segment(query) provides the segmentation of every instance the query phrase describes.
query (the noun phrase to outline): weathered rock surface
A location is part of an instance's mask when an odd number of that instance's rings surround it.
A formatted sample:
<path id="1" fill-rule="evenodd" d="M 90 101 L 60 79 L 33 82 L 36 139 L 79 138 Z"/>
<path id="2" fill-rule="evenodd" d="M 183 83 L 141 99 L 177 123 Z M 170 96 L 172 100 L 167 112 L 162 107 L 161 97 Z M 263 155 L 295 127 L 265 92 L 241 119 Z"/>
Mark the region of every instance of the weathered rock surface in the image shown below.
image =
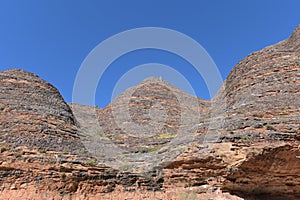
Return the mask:
<path id="1" fill-rule="evenodd" d="M 11 70 L 0 72 L 0 143 L 10 143 L 19 146 L 24 145 L 32 147 L 36 147 L 45 149 L 71 152 L 75 151 L 79 151 L 84 148 L 77 133 L 77 123 L 70 108 L 64 101 L 57 89 L 50 84 L 44 81 L 34 74 L 22 70 L 15 69 Z"/>
<path id="2" fill-rule="evenodd" d="M 236 196 L 247 199 L 300 199 L 300 84 L 300 25 L 290 38 L 251 54 L 237 64 L 231 72 L 218 93 L 212 101 L 204 101 L 186 94 L 173 86 L 159 79 L 151 78 L 134 87 L 127 90 L 104 109 L 74 104 L 68 106 L 54 87 L 30 73 L 20 70 L 8 70 L 0 73 L 0 174 L 0 199 L 8 199 L 14 197 L 26 197 L 30 199 L 50 198 L 57 199 L 122 199 L 126 197 L 134 199 L 151 199 L 155 198 L 168 199 L 241 199 Z"/>
<path id="3" fill-rule="evenodd" d="M 87 198 L 94 195 L 114 191 L 117 187 L 120 190 L 128 191 L 140 189 L 159 190 L 162 186 L 162 182 L 156 171 L 150 172 L 146 175 L 140 174 L 128 173 L 113 169 L 103 164 L 99 164 L 97 160 L 90 155 L 86 148 L 86 136 L 93 133 L 95 127 L 91 126 L 94 118 L 89 118 L 91 109 L 98 109 L 85 106 L 71 104 L 72 108 L 76 111 L 79 121 L 76 120 L 69 106 L 65 102 L 56 88 L 33 74 L 22 70 L 14 69 L 6 71 L 0 73 L 0 134 L 0 191 L 0 199 L 14 199 L 18 196 L 30 199 L 50 198 L 59 199 L 64 199 L 72 197 L 77 198 Z M 80 124 L 84 118 L 84 125 L 80 128 Z M 91 124 L 87 123 L 91 119 Z"/>
<path id="4" fill-rule="evenodd" d="M 256 155 L 248 156 L 245 161 L 238 165 L 234 172 L 226 177 L 227 181 L 224 183 L 223 188 L 224 191 L 228 190 L 232 193 L 245 198 L 270 199 L 299 199 L 300 197 L 299 189 L 300 181 L 299 173 L 300 159 L 296 157 L 299 156 L 299 149 L 292 144 L 287 144 L 279 146 L 269 147 L 270 146 L 265 147 L 261 153 Z M 259 149 L 257 148 L 253 150 Z"/>
<path id="5" fill-rule="evenodd" d="M 1 146 L 0 169 L 0 191 L 0 199 L 14 199 L 19 196 L 23 198 L 32 199 L 100 199 L 103 194 L 115 191 L 121 191 L 126 192 L 141 190 L 153 190 L 157 191 L 161 186 L 161 181 L 156 179 L 157 175 L 151 176 L 151 174 L 145 175 L 141 174 L 125 173 L 97 163 L 95 159 L 87 157 L 83 158 L 75 154 L 66 153 L 54 151 L 43 151 L 25 147 Z"/>
<path id="6" fill-rule="evenodd" d="M 196 142 L 183 154 L 174 161 L 166 165 L 164 169 L 164 187 L 169 188 L 175 185 L 185 187 L 196 185 L 201 186 L 206 186 L 208 182 L 212 182 L 213 187 L 219 187 L 223 190 L 247 199 L 300 199 L 300 189 L 299 181 L 300 167 L 300 153 L 299 149 L 300 143 L 299 137 L 300 131 L 300 53 L 299 49 L 300 43 L 300 25 L 289 38 L 277 44 L 251 54 L 237 64 L 229 75 L 218 93 L 213 100 L 211 112 L 218 113 L 223 116 L 222 126 L 219 130 L 219 136 L 218 143 L 208 143 Z"/>
<path id="7" fill-rule="evenodd" d="M 144 171 L 160 165 L 163 162 L 172 159 L 185 149 L 188 144 L 195 139 L 193 133 L 197 129 L 193 127 L 208 117 L 209 109 L 209 102 L 200 99 L 185 93 L 177 88 L 158 78 L 151 77 L 145 80 L 138 85 L 127 90 L 120 95 L 110 104 L 104 109 L 98 112 L 99 122 L 102 132 L 98 135 L 109 140 L 102 140 L 110 143 L 117 146 L 111 151 L 102 153 L 109 156 L 106 160 L 111 160 L 110 164 L 116 167 L 126 164 L 122 169 L 125 170 L 140 170 Z M 104 150 L 108 148 L 101 147 Z"/>
<path id="8" fill-rule="evenodd" d="M 160 79 L 151 77 L 140 83 L 137 87 L 133 87 L 127 90 L 119 96 L 109 105 L 99 113 L 99 122 L 104 131 L 104 134 L 116 140 L 115 143 L 119 143 L 122 146 L 130 146 L 134 147 L 142 142 L 146 146 L 153 146 L 167 143 L 169 139 L 175 137 L 181 131 L 185 131 L 190 130 L 192 126 L 199 123 L 201 118 L 208 112 L 209 102 L 194 97 L 185 93 L 173 86 Z M 169 135 L 170 138 L 158 137 L 162 134 Z M 118 139 L 123 133 L 127 138 L 122 138 Z"/>
<path id="9" fill-rule="evenodd" d="M 246 155 L 246 159 L 238 165 L 236 172 L 230 174 L 224 187 L 243 196 L 260 195 L 264 195 L 281 198 L 288 197 L 294 199 L 300 198 L 300 181 L 299 177 L 300 169 L 299 149 L 300 141 L 299 139 L 300 129 L 300 32 L 300 25 L 288 39 L 277 44 L 251 54 L 237 64 L 232 71 L 224 83 L 225 89 L 220 91 L 216 99 L 224 99 L 226 95 L 225 111 L 226 109 L 225 129 L 230 133 L 220 139 L 224 141 L 233 141 L 240 151 L 244 148 L 243 145 L 254 146 L 253 152 L 261 152 L 256 155 L 252 153 Z"/>
<path id="10" fill-rule="evenodd" d="M 236 133 L 248 131 L 252 141 L 263 138 L 267 140 L 276 140 L 280 139 L 289 140 L 294 140 L 299 127 L 300 97 L 300 56 L 299 52 L 300 38 L 299 34 L 300 30 L 300 25 L 294 32 L 290 38 L 277 44 L 251 54 L 238 63 L 231 72 L 227 78 L 222 89 L 216 97 L 217 101 L 222 102 L 225 107 L 227 117 L 225 127 L 228 130 L 235 130 Z M 221 100 L 226 99 L 226 102 Z"/>

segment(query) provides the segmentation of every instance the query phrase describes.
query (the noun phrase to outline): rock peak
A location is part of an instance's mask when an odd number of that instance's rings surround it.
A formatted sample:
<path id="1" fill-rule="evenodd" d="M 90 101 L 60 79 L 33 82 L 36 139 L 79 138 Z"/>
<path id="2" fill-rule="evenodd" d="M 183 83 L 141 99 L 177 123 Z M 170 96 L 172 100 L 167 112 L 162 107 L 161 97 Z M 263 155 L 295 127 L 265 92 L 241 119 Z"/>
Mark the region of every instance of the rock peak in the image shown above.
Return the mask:
<path id="1" fill-rule="evenodd" d="M 29 80 L 27 79 L 38 81 L 40 81 L 38 82 L 42 81 L 39 76 L 35 74 L 22 69 L 14 68 L 15 69 L 11 69 L 0 72 L 2 75 L 9 76 L 13 78 L 20 79 L 24 79 Z"/>
<path id="2" fill-rule="evenodd" d="M 293 34 L 298 34 L 299 37 L 300 31 L 300 23 L 293 32 Z"/>
<path id="3" fill-rule="evenodd" d="M 145 78 L 141 83 L 141 84 L 150 83 L 165 82 L 162 78 L 163 77 L 158 77 L 150 76 L 152 77 Z"/>
<path id="4" fill-rule="evenodd" d="M 159 87 L 167 87 L 167 88 L 172 90 L 174 93 L 175 91 L 181 94 L 182 94 L 186 95 L 191 96 L 184 91 L 180 89 L 175 85 L 172 84 L 165 80 L 160 76 L 161 77 L 155 77 L 151 76 L 151 77 L 146 78 L 136 86 L 139 87 L 143 87 L 143 85 L 149 85 L 147 84 L 153 85 L 151 84 L 159 85 Z"/>
<path id="5" fill-rule="evenodd" d="M 66 103 L 57 89 L 52 85 L 44 80 L 40 79 L 36 74 L 19 69 L 13 69 L 0 72 L 0 139 L 0 143 L 4 142 L 8 144 L 15 144 L 18 146 L 23 146 L 23 145 L 34 148 L 38 148 L 74 151 L 83 147 L 79 139 L 76 120 L 70 108 Z M 63 143 L 59 142 L 63 139 Z M 4 135 L 7 137 L 2 137 Z"/>
<path id="6" fill-rule="evenodd" d="M 300 25 L 298 25 L 296 29 L 293 32 L 289 38 L 288 37 L 287 44 L 288 48 L 292 48 L 294 50 L 300 50 Z"/>

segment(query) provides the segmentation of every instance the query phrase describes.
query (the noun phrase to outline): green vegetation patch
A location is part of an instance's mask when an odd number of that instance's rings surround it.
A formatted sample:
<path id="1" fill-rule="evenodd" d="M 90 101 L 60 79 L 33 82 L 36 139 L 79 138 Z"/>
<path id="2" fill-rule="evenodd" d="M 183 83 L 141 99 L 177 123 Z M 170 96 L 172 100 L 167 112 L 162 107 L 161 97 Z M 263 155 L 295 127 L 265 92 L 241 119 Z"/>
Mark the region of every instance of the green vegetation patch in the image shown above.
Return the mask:
<path id="1" fill-rule="evenodd" d="M 158 150 L 161 148 L 157 146 L 155 147 L 142 147 L 138 148 L 137 152 L 135 153 L 149 153 L 158 151 Z"/>
<path id="2" fill-rule="evenodd" d="M 86 161 L 86 164 L 90 166 L 96 166 L 97 165 L 97 161 L 93 159 L 89 159 L 91 160 Z"/>
<path id="3" fill-rule="evenodd" d="M 165 132 L 161 133 L 160 133 L 158 137 L 160 139 L 172 139 L 176 137 L 176 135 Z"/>

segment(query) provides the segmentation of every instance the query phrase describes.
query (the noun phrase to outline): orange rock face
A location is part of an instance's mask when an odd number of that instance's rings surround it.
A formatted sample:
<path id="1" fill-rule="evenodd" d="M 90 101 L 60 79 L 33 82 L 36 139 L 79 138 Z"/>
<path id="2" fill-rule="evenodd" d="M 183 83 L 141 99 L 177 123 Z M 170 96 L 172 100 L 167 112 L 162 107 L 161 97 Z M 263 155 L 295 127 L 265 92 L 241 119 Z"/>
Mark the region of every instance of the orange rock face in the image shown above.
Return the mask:
<path id="1" fill-rule="evenodd" d="M 205 101 L 189 95 L 160 79 L 150 78 L 135 87 L 128 89 L 104 109 L 74 104 L 67 105 L 55 87 L 33 74 L 20 70 L 9 70 L 0 73 L 0 199 L 15 199 L 19 198 L 38 199 L 166 199 L 300 199 L 300 38 L 300 25 L 288 39 L 253 53 L 242 60 L 234 67 L 216 96 L 210 101 Z"/>

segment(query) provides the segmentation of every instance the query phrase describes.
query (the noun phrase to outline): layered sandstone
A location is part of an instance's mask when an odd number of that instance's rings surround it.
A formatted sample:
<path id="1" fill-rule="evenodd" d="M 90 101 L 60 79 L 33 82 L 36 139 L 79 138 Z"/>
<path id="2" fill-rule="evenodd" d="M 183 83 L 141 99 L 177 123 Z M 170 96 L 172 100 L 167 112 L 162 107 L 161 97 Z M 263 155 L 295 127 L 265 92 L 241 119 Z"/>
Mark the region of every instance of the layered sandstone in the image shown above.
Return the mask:
<path id="1" fill-rule="evenodd" d="M 111 158 L 111 164 L 116 167 L 126 164 L 123 170 L 140 170 L 145 171 L 161 165 L 163 162 L 171 160 L 186 148 L 190 142 L 196 139 L 195 126 L 205 120 L 209 115 L 209 102 L 200 99 L 185 93 L 172 85 L 159 78 L 150 77 L 141 82 L 138 86 L 129 88 L 120 95 L 105 108 L 97 113 L 99 126 L 102 128 L 100 135 L 108 140 L 102 140 L 117 146 L 114 150 L 103 154 L 110 156 L 104 162 Z"/>
<path id="2" fill-rule="evenodd" d="M 173 162 L 168 164 L 164 169 L 165 176 L 164 187 L 168 188 L 177 185 L 182 187 L 197 186 L 207 187 L 209 182 L 214 182 L 213 186 L 248 199 L 281 199 L 286 198 L 295 199 L 300 198 L 300 181 L 299 177 L 300 155 L 299 147 L 300 143 L 300 106 L 299 102 L 300 94 L 300 25 L 287 40 L 281 42 L 251 54 L 239 62 L 230 73 L 220 90 L 213 100 L 212 109 L 215 113 L 219 113 L 223 119 L 222 127 L 218 131 L 219 138 L 217 143 L 204 142 L 200 140 L 195 143 Z"/>
<path id="3" fill-rule="evenodd" d="M 177 88 L 160 79 L 150 78 L 138 85 L 125 91 L 104 109 L 74 104 L 70 104 L 72 111 L 55 88 L 35 75 L 21 70 L 9 70 L 0 73 L 0 158 L 1 188 L 0 198 L 5 199 L 20 196 L 26 196 L 31 199 L 47 198 L 60 199 L 106 199 L 131 197 L 133 199 L 147 198 L 184 199 L 191 198 L 240 199 L 234 195 L 247 199 L 300 199 L 300 108 L 300 25 L 288 39 L 251 54 L 239 62 L 233 69 L 212 101 L 205 101 L 184 93 Z"/>
<path id="4" fill-rule="evenodd" d="M 270 46 L 251 54 L 237 64 L 232 71 L 226 80 L 223 89 L 219 94 L 219 99 L 228 99 L 225 103 L 227 115 L 224 128 L 230 133 L 220 138 L 224 141 L 230 141 L 234 143 L 236 147 L 236 151 L 242 152 L 245 148 L 253 147 L 252 151 L 245 155 L 245 159 L 235 166 L 235 171 L 229 174 L 223 187 L 232 192 L 245 197 L 254 196 L 257 198 L 268 198 L 277 199 L 288 198 L 295 199 L 300 198 L 300 179 L 299 175 L 300 171 L 299 147 L 300 143 L 300 51 L 300 27 L 299 25 L 289 38 L 277 44 Z"/>
<path id="5" fill-rule="evenodd" d="M 70 108 L 65 102 L 57 89 L 50 84 L 33 74 L 22 70 L 14 69 L 1 72 L 0 75 L 0 143 L 10 143 L 19 146 L 25 145 L 26 146 L 41 148 L 48 150 L 55 150 L 72 152 L 73 151 L 79 151 L 85 147 L 81 143 L 77 130 L 77 123 Z"/>

